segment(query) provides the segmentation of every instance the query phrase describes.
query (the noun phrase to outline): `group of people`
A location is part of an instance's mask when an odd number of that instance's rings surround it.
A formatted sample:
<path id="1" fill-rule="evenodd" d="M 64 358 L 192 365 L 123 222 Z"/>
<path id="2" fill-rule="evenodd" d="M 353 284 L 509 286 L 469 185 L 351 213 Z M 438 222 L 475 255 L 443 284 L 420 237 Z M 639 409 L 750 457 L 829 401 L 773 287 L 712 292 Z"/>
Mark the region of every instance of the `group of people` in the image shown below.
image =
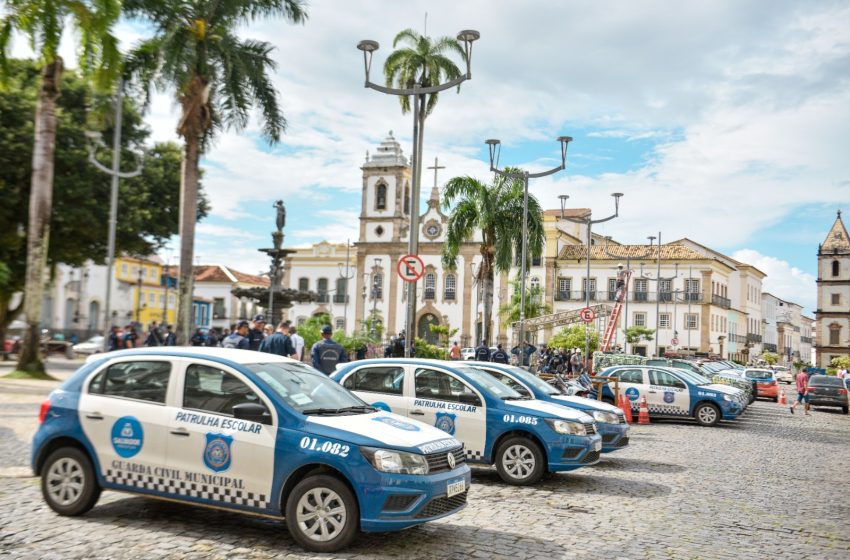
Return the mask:
<path id="1" fill-rule="evenodd" d="M 297 328 L 288 320 L 280 322 L 276 329 L 266 322 L 262 314 L 255 315 L 252 321 L 242 320 L 222 332 L 220 337 L 212 328 L 207 330 L 197 329 L 190 338 L 189 345 L 196 346 L 218 347 L 249 350 L 280 355 L 299 361 L 304 361 L 305 338 L 298 334 Z M 109 350 L 131 349 L 141 346 L 176 346 L 176 337 L 170 324 L 163 330 L 156 322 L 152 322 L 144 339 L 141 344 L 134 325 L 129 325 L 122 330 L 114 325 L 109 336 Z M 311 347 L 310 356 L 312 364 L 315 368 L 328 374 L 333 372 L 337 364 L 348 361 L 347 351 L 332 338 L 332 326 L 326 325 L 321 328 L 321 340 Z"/>
<path id="2" fill-rule="evenodd" d="M 487 347 L 486 341 L 482 340 L 479 345 L 475 347 L 472 359 L 479 361 L 487 361 L 507 364 L 512 363 L 524 367 L 528 367 L 536 360 L 537 370 L 543 373 L 562 373 L 578 376 L 588 369 L 581 349 L 564 350 L 545 346 L 539 350 L 531 344 L 524 342 L 512 348 L 509 353 L 499 344 L 494 348 Z M 450 350 L 449 355 L 452 360 L 462 360 L 462 352 L 458 342 L 454 342 Z"/>

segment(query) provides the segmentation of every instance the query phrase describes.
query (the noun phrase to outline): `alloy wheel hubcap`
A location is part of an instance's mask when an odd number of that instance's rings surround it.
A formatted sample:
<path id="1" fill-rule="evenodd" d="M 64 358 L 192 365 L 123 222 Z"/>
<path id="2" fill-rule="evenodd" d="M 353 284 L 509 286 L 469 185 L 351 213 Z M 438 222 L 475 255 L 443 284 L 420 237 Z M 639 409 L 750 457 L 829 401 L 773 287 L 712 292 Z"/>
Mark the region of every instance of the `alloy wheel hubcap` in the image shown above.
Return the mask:
<path id="1" fill-rule="evenodd" d="M 336 538 L 345 526 L 347 517 L 346 509 L 341 497 L 331 489 L 321 487 L 312 489 L 304 494 L 298 502 L 296 510 L 296 518 L 298 526 L 304 535 L 313 541 L 325 542 Z"/>
<path id="2" fill-rule="evenodd" d="M 74 459 L 65 457 L 52 464 L 46 475 L 47 487 L 47 491 L 52 500 L 56 503 L 62 506 L 67 506 L 72 504 L 77 501 L 83 492 L 85 483 L 82 465 Z"/>
<path id="3" fill-rule="evenodd" d="M 520 479 L 527 478 L 533 472 L 536 462 L 533 454 L 530 449 L 522 445 L 513 445 L 508 448 L 503 456 L 502 464 L 506 472 L 515 478 Z"/>
<path id="4" fill-rule="evenodd" d="M 704 407 L 700 412 L 700 417 L 703 422 L 710 423 L 714 421 L 716 417 L 716 414 L 714 410 L 708 407 Z"/>

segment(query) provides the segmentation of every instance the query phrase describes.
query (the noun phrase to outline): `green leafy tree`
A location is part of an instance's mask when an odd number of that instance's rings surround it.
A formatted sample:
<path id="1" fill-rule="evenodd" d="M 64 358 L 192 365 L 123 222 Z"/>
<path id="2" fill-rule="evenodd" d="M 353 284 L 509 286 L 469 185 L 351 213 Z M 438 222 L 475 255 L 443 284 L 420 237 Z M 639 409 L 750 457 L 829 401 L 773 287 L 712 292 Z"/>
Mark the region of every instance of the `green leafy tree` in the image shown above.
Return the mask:
<path id="1" fill-rule="evenodd" d="M 511 302 L 501 305 L 498 312 L 504 322 L 511 324 L 520 321 L 520 312 L 522 305 L 521 282 L 518 279 L 511 281 Z M 525 319 L 530 319 L 546 314 L 551 313 L 551 307 L 543 303 L 543 289 L 538 285 L 536 286 L 528 286 L 526 290 L 525 313 Z"/>
<path id="2" fill-rule="evenodd" d="M 775 365 L 778 361 L 778 355 L 774 353 L 768 352 L 764 352 L 761 357 L 761 361 L 762 360 L 769 365 Z"/>
<path id="3" fill-rule="evenodd" d="M 632 345 L 640 342 L 641 341 L 650 341 L 654 340 L 655 330 L 647 327 L 634 325 L 625 330 L 625 338 L 627 343 Z"/>
<path id="4" fill-rule="evenodd" d="M 78 61 L 82 74 L 100 88 L 106 89 L 117 75 L 120 65 L 120 55 L 117 49 L 117 42 L 111 31 L 120 14 L 120 1 L 114 0 L 6 0 L 4 14 L 0 22 L 0 73 L 6 81 L 9 67 L 7 55 L 13 35 L 19 33 L 25 36 L 38 56 L 41 77 L 36 96 L 32 151 L 27 231 L 26 282 L 24 305 L 27 326 L 16 369 L 36 375 L 44 375 L 44 367 L 40 353 L 40 321 L 50 236 L 57 129 L 57 101 L 60 95 L 64 63 L 58 52 L 64 29 L 71 26 L 79 40 Z"/>
<path id="5" fill-rule="evenodd" d="M 297 326 L 298 333 L 304 340 L 304 344 L 305 354 L 309 357 L 313 345 L 321 339 L 321 327 L 332 324 L 329 314 L 318 314 L 309 318 L 301 325 Z"/>
<path id="6" fill-rule="evenodd" d="M 444 349 L 436 345 L 431 344 L 425 340 L 420 338 L 415 338 L 415 354 L 416 358 L 435 359 L 445 359 L 446 355 Z"/>
<path id="7" fill-rule="evenodd" d="M 54 159 L 56 176 L 61 178 L 61 188 L 57 188 L 52 201 L 53 210 L 50 220 L 51 241 L 46 256 L 48 268 L 60 263 L 78 267 L 89 260 L 103 264 L 106 256 L 110 178 L 90 164 L 86 147 L 85 130 L 104 127 L 104 123 L 92 121 L 91 107 L 101 105 L 109 97 L 100 95 L 76 72 L 65 72 L 62 79 L 62 95 L 57 101 L 56 127 L 58 138 Z M 21 311 L 22 301 L 14 296 L 25 288 L 27 244 L 25 240 L 31 184 L 35 106 L 41 79 L 39 69 L 33 61 L 9 60 L 6 67 L 7 89 L 0 92 L 0 188 L 4 196 L 0 209 L 0 269 L 6 272 L 0 273 L 0 345 L 5 338 L 8 325 Z M 119 195 L 120 219 L 117 224 L 116 245 L 118 251 L 136 254 L 149 254 L 163 245 L 177 230 L 181 152 L 175 143 L 158 143 L 147 151 L 141 176 L 121 181 Z M 139 151 L 145 144 L 149 135 L 136 106 L 125 97 L 122 140 L 122 169 L 132 168 L 137 164 L 129 151 Z M 208 205 L 202 192 L 199 207 L 199 219 L 206 215 Z M 112 123 L 106 123 L 105 138 L 111 145 Z"/>
<path id="8" fill-rule="evenodd" d="M 832 359 L 830 365 L 835 368 L 841 368 L 850 369 L 850 357 L 846 356 L 837 356 Z"/>
<path id="9" fill-rule="evenodd" d="M 214 133 L 222 128 L 243 129 L 248 123 L 251 109 L 256 107 L 262 119 L 262 136 L 270 143 L 278 142 L 287 125 L 270 74 L 277 66 L 270 55 L 274 48 L 269 42 L 241 38 L 236 32 L 259 19 L 277 16 L 298 24 L 307 20 L 303 0 L 223 0 L 215 2 L 196 0 L 124 0 L 125 14 L 142 21 L 153 29 L 153 36 L 140 42 L 127 57 L 128 74 L 149 93 L 151 85 L 175 90 L 181 110 L 177 131 L 184 141 L 184 162 L 181 185 L 179 304 L 176 334 L 179 344 L 186 341 L 191 328 L 193 260 L 200 157 L 208 148 Z"/>
<path id="10" fill-rule="evenodd" d="M 586 333 L 589 327 L 580 324 L 576 324 L 563 328 L 550 339 L 547 345 L 549 347 L 565 350 L 576 348 L 584 349 Z M 598 349 L 599 335 L 595 329 L 589 329 L 589 338 L 590 342 L 589 349 L 591 355 Z"/>
<path id="11" fill-rule="evenodd" d="M 440 345 L 443 349 L 443 354 L 440 358 L 445 358 L 448 356 L 450 340 L 459 332 L 459 328 L 451 328 L 451 326 L 447 324 L 445 325 L 429 324 L 429 328 L 431 333 L 435 334 L 438 338 Z"/>
<path id="12" fill-rule="evenodd" d="M 497 176 L 490 186 L 470 176 L 452 178 L 445 186 L 443 192 L 443 205 L 445 210 L 451 210 L 448 217 L 446 238 L 442 250 L 442 262 L 446 268 L 454 270 L 461 247 L 480 231 L 481 239 L 479 246 L 481 262 L 477 272 L 477 280 L 483 288 L 483 339 L 490 342 L 492 329 L 493 288 L 495 271 L 509 271 L 514 264 L 514 254 L 520 254 L 523 237 L 528 236 L 529 257 L 538 257 L 542 254 L 544 238 L 542 209 L 533 194 L 528 196 L 528 229 L 526 233 L 522 228 L 523 199 L 524 185 L 522 180 Z M 508 172 L 519 173 L 519 169 L 507 168 Z"/>

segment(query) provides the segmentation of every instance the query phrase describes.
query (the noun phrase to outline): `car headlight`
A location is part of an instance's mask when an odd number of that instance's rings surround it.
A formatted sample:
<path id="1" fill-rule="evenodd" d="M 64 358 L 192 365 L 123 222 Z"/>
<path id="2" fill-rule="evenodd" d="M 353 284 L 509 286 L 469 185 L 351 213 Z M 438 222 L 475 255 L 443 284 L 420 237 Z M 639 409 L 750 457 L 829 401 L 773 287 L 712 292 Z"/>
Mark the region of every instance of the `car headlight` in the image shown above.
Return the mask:
<path id="1" fill-rule="evenodd" d="M 725 394 L 724 393 L 723 398 L 726 401 L 730 401 L 732 400 L 730 396 L 731 395 Z"/>
<path id="2" fill-rule="evenodd" d="M 392 473 L 422 475 L 428 474 L 428 464 L 426 459 L 423 455 L 412 453 L 367 447 L 361 447 L 361 453 L 373 466 L 377 471 Z"/>
<path id="3" fill-rule="evenodd" d="M 556 432 L 560 434 L 584 436 L 587 435 L 585 427 L 582 423 L 553 419 L 546 419 L 546 423 Z"/>
<path id="4" fill-rule="evenodd" d="M 616 414 L 611 413 L 602 411 L 593 411 L 592 416 L 596 421 L 601 423 L 618 424 L 619 420 Z"/>

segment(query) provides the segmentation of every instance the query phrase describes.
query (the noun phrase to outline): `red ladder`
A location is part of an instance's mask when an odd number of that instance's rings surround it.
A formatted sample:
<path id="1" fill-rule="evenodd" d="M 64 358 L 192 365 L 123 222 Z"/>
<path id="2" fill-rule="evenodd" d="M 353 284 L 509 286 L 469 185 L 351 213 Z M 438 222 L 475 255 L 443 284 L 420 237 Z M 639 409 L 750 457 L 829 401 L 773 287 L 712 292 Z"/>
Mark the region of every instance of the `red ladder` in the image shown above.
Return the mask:
<path id="1" fill-rule="evenodd" d="M 619 321 L 620 315 L 623 305 L 623 301 L 629 287 L 631 271 L 628 271 L 626 275 L 625 284 L 624 288 L 619 292 L 611 313 L 608 319 L 601 344 L 599 348 L 600 352 L 608 352 L 614 340 Z"/>

